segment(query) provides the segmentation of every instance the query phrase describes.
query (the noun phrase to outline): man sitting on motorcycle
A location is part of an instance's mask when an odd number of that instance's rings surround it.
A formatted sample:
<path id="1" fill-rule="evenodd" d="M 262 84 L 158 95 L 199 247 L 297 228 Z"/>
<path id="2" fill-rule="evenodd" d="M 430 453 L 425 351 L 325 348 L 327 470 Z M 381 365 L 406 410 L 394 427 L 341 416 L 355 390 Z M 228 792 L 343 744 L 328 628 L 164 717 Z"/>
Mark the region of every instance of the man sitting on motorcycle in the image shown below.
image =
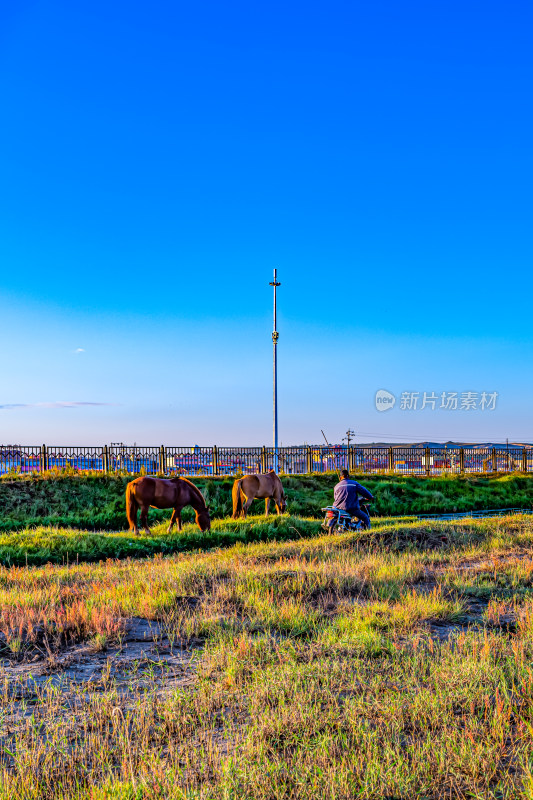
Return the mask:
<path id="1" fill-rule="evenodd" d="M 367 513 L 360 508 L 359 503 L 359 495 L 368 500 L 372 500 L 373 496 L 367 489 L 350 477 L 348 470 L 341 470 L 341 481 L 334 487 L 334 498 L 333 507 L 346 511 L 352 518 L 354 517 L 362 521 L 364 529 L 371 528 L 370 518 Z M 336 523 L 333 519 L 331 527 Z"/>

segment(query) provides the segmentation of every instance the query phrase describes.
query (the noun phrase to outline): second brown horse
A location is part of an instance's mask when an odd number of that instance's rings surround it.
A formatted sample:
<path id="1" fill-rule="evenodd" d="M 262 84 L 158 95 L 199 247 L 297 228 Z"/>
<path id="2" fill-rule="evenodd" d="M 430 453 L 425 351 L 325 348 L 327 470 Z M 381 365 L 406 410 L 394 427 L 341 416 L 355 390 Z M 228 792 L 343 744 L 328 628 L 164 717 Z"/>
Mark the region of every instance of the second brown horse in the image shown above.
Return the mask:
<path id="1" fill-rule="evenodd" d="M 274 500 L 278 515 L 286 511 L 286 501 L 282 483 L 273 469 L 267 473 L 246 475 L 235 481 L 232 489 L 233 507 L 233 518 L 245 517 L 252 503 L 255 498 L 265 499 L 265 515 L 268 515 L 270 500 Z"/>
<path id="2" fill-rule="evenodd" d="M 126 489 L 126 511 L 129 524 L 135 534 L 138 534 L 137 518 L 138 510 L 141 510 L 140 521 L 145 531 L 149 534 L 147 514 L 150 507 L 162 509 L 174 508 L 167 531 L 170 532 L 175 522 L 178 521 L 178 530 L 182 529 L 181 512 L 184 506 L 191 505 L 196 513 L 196 521 L 203 533 L 210 529 L 211 524 L 209 512 L 202 494 L 198 488 L 185 478 L 179 477 L 169 479 L 155 478 L 146 475 L 129 482 Z"/>

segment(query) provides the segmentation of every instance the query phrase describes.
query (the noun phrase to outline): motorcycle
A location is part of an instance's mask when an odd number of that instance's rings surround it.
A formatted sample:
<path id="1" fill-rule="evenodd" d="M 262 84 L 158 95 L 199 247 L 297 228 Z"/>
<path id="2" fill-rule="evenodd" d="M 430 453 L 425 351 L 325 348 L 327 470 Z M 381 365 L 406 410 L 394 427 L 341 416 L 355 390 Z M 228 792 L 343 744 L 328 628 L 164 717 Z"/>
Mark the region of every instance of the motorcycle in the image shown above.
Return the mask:
<path id="1" fill-rule="evenodd" d="M 366 529 L 365 523 L 357 518 L 353 518 L 347 511 L 331 506 L 320 509 L 326 514 L 321 528 L 328 533 L 346 533 Z M 369 501 L 359 503 L 360 510 L 369 515 Z"/>

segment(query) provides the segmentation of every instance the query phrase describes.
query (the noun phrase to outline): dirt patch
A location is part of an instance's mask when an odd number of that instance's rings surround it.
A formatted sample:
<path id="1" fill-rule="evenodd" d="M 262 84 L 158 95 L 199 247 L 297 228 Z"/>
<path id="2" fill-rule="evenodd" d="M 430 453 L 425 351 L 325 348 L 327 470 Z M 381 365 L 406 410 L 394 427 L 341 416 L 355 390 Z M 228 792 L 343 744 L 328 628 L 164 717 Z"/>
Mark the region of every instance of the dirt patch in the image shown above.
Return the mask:
<path id="1" fill-rule="evenodd" d="M 189 642 L 186 647 L 180 646 L 159 622 L 140 618 L 127 619 L 124 635 L 116 645 L 98 652 L 89 644 L 73 645 L 53 654 L 34 654 L 20 663 L 7 659 L 0 660 L 0 679 L 7 688 L 7 695 L 2 698 L 3 703 L 9 702 L 11 714 L 5 719 L 9 726 L 32 711 L 32 707 L 44 692 L 52 689 L 64 696 L 66 708 L 79 705 L 91 695 L 106 690 L 112 684 L 119 700 L 123 702 L 146 692 L 161 694 L 169 692 L 178 687 L 185 688 L 194 680 L 197 653 L 202 644 L 201 640 Z"/>
<path id="2" fill-rule="evenodd" d="M 533 558 L 533 551 L 527 550 L 520 550 L 514 549 L 513 551 L 488 554 L 486 556 L 472 559 L 464 559 L 452 564 L 447 564 L 437 567 L 433 567 L 427 570 L 428 575 L 440 576 L 445 573 L 452 571 L 460 573 L 474 571 L 492 571 L 506 565 L 511 565 L 517 562 L 519 563 Z"/>

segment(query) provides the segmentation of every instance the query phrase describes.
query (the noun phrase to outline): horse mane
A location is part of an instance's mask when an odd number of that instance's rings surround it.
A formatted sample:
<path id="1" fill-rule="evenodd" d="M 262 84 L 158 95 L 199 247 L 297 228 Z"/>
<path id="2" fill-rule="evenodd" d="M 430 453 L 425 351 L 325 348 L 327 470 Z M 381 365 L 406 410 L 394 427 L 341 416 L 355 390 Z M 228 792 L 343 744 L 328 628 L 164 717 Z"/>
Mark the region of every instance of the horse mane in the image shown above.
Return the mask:
<path id="1" fill-rule="evenodd" d="M 199 489 L 190 481 L 186 478 L 182 476 L 178 476 L 172 480 L 181 481 L 188 484 L 188 485 L 196 496 L 198 500 L 200 500 L 206 510 L 207 508 L 207 504 L 203 495 Z"/>

